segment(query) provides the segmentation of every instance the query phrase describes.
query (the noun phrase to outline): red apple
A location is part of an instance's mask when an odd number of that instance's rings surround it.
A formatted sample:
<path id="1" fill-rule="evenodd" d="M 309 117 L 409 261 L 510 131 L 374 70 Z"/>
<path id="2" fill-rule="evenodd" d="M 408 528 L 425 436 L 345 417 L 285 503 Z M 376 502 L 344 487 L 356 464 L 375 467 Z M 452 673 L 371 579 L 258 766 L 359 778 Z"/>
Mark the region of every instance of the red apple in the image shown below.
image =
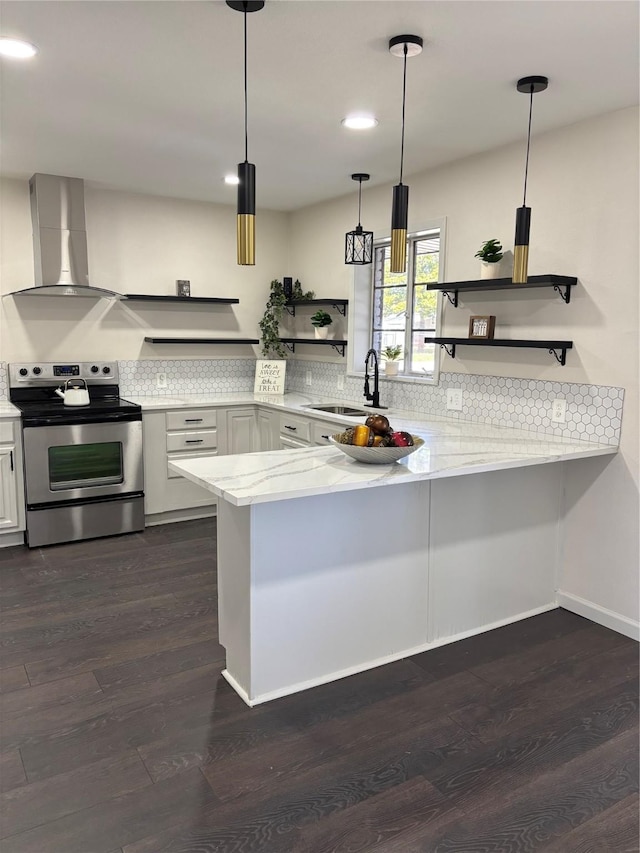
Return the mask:
<path id="1" fill-rule="evenodd" d="M 391 433 L 391 438 L 394 446 L 398 447 L 402 447 L 413 446 L 414 443 L 413 438 L 408 432 L 398 431 Z"/>

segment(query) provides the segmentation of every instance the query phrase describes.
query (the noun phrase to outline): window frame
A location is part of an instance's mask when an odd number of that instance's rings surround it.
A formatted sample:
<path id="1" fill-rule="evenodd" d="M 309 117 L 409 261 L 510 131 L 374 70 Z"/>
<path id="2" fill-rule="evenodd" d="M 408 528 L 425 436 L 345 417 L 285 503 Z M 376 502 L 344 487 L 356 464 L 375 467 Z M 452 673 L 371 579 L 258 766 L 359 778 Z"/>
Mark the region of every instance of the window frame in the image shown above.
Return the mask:
<path id="1" fill-rule="evenodd" d="M 373 264 L 356 268 L 354 272 L 350 297 L 350 306 L 348 328 L 348 354 L 347 375 L 359 377 L 364 375 L 364 358 L 373 338 L 373 309 L 375 268 Z M 446 217 L 426 222 L 420 229 L 413 230 L 406 235 L 408 243 L 422 239 L 430 233 L 438 230 L 440 239 L 438 281 L 443 284 L 445 277 Z M 386 377 L 381 369 L 381 374 L 388 382 L 438 384 L 441 367 L 441 348 L 435 344 L 433 374 L 406 371 L 393 377 Z M 436 292 L 435 337 L 441 332 L 443 315 L 443 296 L 441 291 Z M 381 237 L 374 241 L 374 253 L 377 248 L 390 244 L 390 237 Z M 413 308 L 413 289 L 415 282 L 406 286 L 411 288 L 411 317 Z M 405 328 L 405 342 L 412 333 Z"/>

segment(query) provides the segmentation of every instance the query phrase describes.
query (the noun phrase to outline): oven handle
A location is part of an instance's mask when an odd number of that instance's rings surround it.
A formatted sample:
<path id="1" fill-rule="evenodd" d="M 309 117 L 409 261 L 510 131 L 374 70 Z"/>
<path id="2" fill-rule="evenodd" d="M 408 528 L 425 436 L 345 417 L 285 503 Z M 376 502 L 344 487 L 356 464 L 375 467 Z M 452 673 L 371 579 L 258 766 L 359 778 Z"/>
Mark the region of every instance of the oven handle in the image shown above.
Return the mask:
<path id="1" fill-rule="evenodd" d="M 93 413 L 95 414 L 84 413 L 81 415 L 43 416 L 39 417 L 29 416 L 21 418 L 23 427 L 63 426 L 90 423 L 119 423 L 141 421 L 143 416 L 140 411 L 132 413 Z"/>

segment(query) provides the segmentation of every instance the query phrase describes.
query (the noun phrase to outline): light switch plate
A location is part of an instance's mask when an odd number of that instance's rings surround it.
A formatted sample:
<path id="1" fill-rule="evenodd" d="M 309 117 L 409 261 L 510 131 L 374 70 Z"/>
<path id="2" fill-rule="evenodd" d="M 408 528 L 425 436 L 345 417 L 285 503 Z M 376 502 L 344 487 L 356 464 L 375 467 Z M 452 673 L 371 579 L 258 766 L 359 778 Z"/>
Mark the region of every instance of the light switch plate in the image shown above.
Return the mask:
<path id="1" fill-rule="evenodd" d="M 340 374 L 337 378 L 337 390 L 344 390 L 345 386 L 345 382 L 344 375 Z"/>
<path id="2" fill-rule="evenodd" d="M 156 389 L 167 389 L 167 377 L 166 373 L 156 373 Z"/>
<path id="3" fill-rule="evenodd" d="M 551 422 L 556 423 L 566 423 L 566 400 L 563 398 L 556 398 L 552 403 Z"/>
<path id="4" fill-rule="evenodd" d="M 461 388 L 452 388 L 447 389 L 446 410 L 462 411 L 463 405 L 463 394 Z"/>
<path id="5" fill-rule="evenodd" d="M 305 385 L 307 386 L 311 386 L 312 384 L 312 375 L 311 371 L 306 371 L 305 378 Z"/>

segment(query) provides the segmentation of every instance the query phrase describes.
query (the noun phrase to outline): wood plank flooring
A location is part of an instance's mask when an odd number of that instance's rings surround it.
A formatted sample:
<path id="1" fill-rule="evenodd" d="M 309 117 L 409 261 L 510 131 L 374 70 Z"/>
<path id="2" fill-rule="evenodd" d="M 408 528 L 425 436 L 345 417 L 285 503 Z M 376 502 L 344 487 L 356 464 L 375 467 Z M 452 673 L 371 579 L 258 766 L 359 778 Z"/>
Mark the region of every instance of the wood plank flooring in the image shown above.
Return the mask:
<path id="1" fill-rule="evenodd" d="M 635 642 L 561 609 L 250 710 L 220 676 L 225 651 L 217 642 L 214 519 L 148 528 L 144 533 L 30 551 L 23 548 L 0 549 L 0 851 L 8 853 L 480 853 L 638 853 L 638 646 Z"/>

